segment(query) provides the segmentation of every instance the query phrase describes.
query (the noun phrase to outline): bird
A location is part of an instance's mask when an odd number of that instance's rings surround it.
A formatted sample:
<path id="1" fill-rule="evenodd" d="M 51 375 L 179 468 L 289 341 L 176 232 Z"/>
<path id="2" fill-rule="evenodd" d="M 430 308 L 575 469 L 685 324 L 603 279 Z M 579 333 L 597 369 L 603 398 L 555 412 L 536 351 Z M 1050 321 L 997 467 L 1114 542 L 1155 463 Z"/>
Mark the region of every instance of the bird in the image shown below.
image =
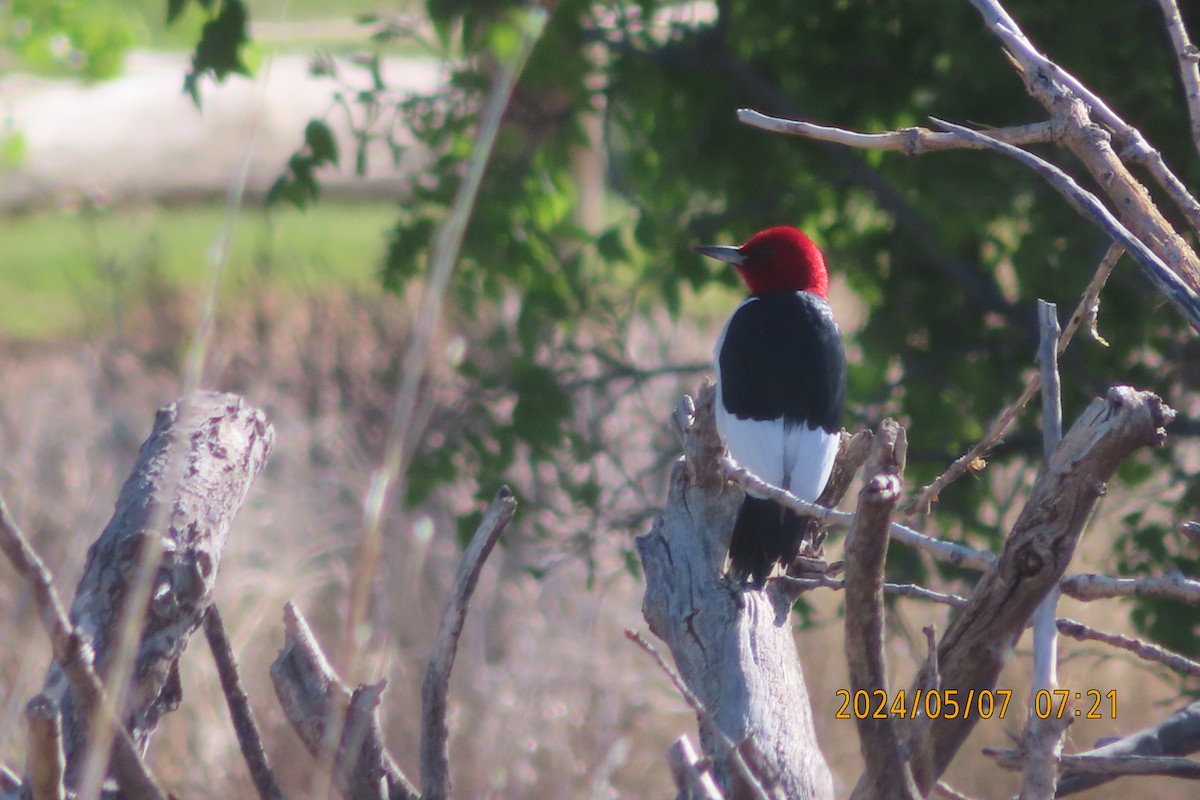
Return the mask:
<path id="1" fill-rule="evenodd" d="M 841 335 L 827 298 L 829 277 L 823 254 L 807 235 L 795 227 L 779 226 L 761 230 L 740 246 L 708 245 L 694 247 L 695 252 L 735 266 L 750 294 L 730 315 L 713 349 L 716 380 L 715 420 L 718 432 L 731 457 L 766 482 L 787 490 L 803 500 L 816 501 L 829 479 L 839 446 L 846 392 L 846 362 Z M 761 587 L 778 562 L 786 568 L 797 556 L 805 528 L 804 518 L 768 499 L 747 491 L 734 526 L 729 553 L 729 576 L 743 585 Z"/>

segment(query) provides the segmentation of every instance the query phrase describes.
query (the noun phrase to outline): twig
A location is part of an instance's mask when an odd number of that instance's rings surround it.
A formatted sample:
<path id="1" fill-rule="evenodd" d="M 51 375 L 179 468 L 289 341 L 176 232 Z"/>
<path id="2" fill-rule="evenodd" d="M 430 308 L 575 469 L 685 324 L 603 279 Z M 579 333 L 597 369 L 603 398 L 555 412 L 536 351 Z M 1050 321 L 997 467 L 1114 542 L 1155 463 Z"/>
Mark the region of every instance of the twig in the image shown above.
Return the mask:
<path id="1" fill-rule="evenodd" d="M 892 419 L 881 422 L 869 462 L 865 484 L 860 492 L 854 523 L 846 538 L 845 619 L 845 651 L 849 668 L 849 682 L 851 692 L 883 690 L 886 694 L 888 684 L 884 644 L 883 589 L 890 517 L 901 493 L 900 463 L 905 447 L 905 431 Z M 887 797 L 920 798 L 907 760 L 901 750 L 897 728 L 892 718 L 885 715 L 884 719 L 855 718 L 865 768 L 850 797 L 883 797 L 885 787 L 890 787 Z"/>
<path id="2" fill-rule="evenodd" d="M 21 777 L 8 767 L 4 765 L 0 765 L 0 792 L 5 793 L 16 793 L 20 791 L 22 786 L 22 781 Z"/>
<path id="3" fill-rule="evenodd" d="M 1200 663 L 1162 647 L 1133 637 L 1099 631 L 1075 620 L 1060 618 L 1057 622 L 1058 631 L 1062 634 L 1080 641 L 1097 641 L 1129 652 L 1144 660 L 1160 663 L 1174 671 L 1200 678 Z"/>
<path id="4" fill-rule="evenodd" d="M 26 771 L 31 800 L 63 800 L 67 793 L 64 785 L 65 757 L 63 749 L 61 713 L 57 703 L 42 693 L 30 700 L 25 712 L 30 728 L 29 742 L 26 760 Z"/>
<path id="5" fill-rule="evenodd" d="M 1184 215 L 1193 229 L 1200 233 L 1200 205 L 1179 179 L 1166 165 L 1159 152 L 1149 144 L 1138 129 L 1128 124 L 1100 98 L 1070 73 L 1037 50 L 997 0 L 971 0 L 989 28 L 1005 45 L 1022 74 L 1032 95 L 1050 110 L 1063 96 L 1051 81 L 1057 81 L 1077 98 L 1109 128 L 1124 147 L 1122 155 L 1144 165 Z M 1157 236 L 1151 236 L 1149 231 L 1138 231 L 1148 240 L 1174 238 L 1179 240 L 1168 245 L 1188 262 L 1184 271 L 1194 275 L 1196 257 L 1154 208 L 1147 192 L 1127 174 L 1105 176 L 1117 183 L 1110 191 L 1137 193 L 1157 219 L 1151 224 Z M 1102 185 L 1112 182 L 1096 174 L 1097 165 L 1087 156 L 1101 152 L 1095 141 L 1080 123 L 1078 131 L 1065 130 L 1063 140 L 1085 163 Z M 1124 166 L 1115 159 L 1109 163 L 1124 173 Z M 1092 153 L 1082 153 L 1084 147 L 1091 147 Z M 1079 142 L 1090 142 L 1081 147 Z"/>
<path id="6" fill-rule="evenodd" d="M 1061 754 L 1068 721 L 1040 719 L 1036 714 L 1029 713 L 1022 738 L 1027 756 L 1023 773 L 1021 800 L 1053 800 L 1057 775 L 1057 757 Z M 1061 336 L 1055 304 L 1038 299 L 1038 312 L 1040 335 L 1038 354 L 1041 378 L 1044 462 L 1048 466 L 1062 437 L 1061 391 L 1057 359 L 1057 344 Z M 1051 691 L 1057 687 L 1057 666 L 1058 646 L 1056 624 L 1056 609 L 1060 592 L 1057 583 L 1047 593 L 1032 615 L 1033 668 L 1031 679 L 1030 709 L 1039 691 Z"/>
<path id="7" fill-rule="evenodd" d="M 1147 728 L 1135 732 L 1079 755 L 1088 756 L 1185 756 L 1200 749 L 1200 702 L 1192 702 Z M 1064 770 L 1058 782 L 1058 797 L 1064 797 L 1108 782 L 1119 776 L 1111 774 L 1082 773 L 1069 768 Z"/>
<path id="8" fill-rule="evenodd" d="M 1083 188 L 1058 167 L 1029 152 L 992 138 L 984 133 L 940 119 L 930 118 L 935 124 L 987 143 L 991 149 L 1009 156 L 1043 176 L 1079 213 L 1099 226 L 1107 235 L 1126 249 L 1150 281 L 1196 329 L 1200 331 L 1200 297 L 1139 238 L 1129 231 L 1094 195 Z"/>
<path id="9" fill-rule="evenodd" d="M 685 734 L 676 739 L 668 750 L 667 759 L 679 792 L 678 798 L 685 800 L 724 800 L 723 796 L 705 765 Z"/>
<path id="10" fill-rule="evenodd" d="M 883 590 L 885 594 L 912 599 L 923 600 L 957 607 L 966 603 L 966 598 L 955 594 L 938 592 L 915 584 L 883 583 Z M 806 591 L 819 588 L 828 588 L 836 591 L 845 589 L 845 579 L 822 576 L 818 578 L 803 578 L 788 576 L 778 576 L 770 580 L 783 582 L 788 586 L 801 591 Z"/>
<path id="11" fill-rule="evenodd" d="M 1138 755 L 1104 756 L 1066 754 L 1061 756 L 1061 769 L 1084 775 L 1104 775 L 1113 778 L 1125 775 L 1161 775 L 1200 781 L 1200 761 L 1181 757 Z M 1004 769 L 1018 769 L 1027 758 L 1025 751 L 983 748 L 983 754 L 992 758 Z"/>
<path id="12" fill-rule="evenodd" d="M 450 596 L 439 627 L 422 689 L 421 775 L 423 800 L 443 800 L 451 794 L 448 758 L 447 693 L 458 642 L 472 595 L 485 562 L 515 512 L 517 503 L 509 487 L 501 487 L 487 510 L 463 557 L 451 589 Z"/>
<path id="13" fill-rule="evenodd" d="M 798 498 L 787 491 L 767 483 L 726 455 L 718 459 L 718 465 L 726 478 L 757 495 L 771 499 L 803 516 L 813 517 L 832 527 L 846 528 L 853 524 L 854 513 L 836 511 Z M 936 539 L 893 521 L 889 529 L 891 536 L 901 543 L 929 553 L 938 561 L 970 569 L 985 570 L 994 558 L 992 554 L 975 550 L 966 546 Z"/>
<path id="14" fill-rule="evenodd" d="M 432 246 L 428 280 L 403 360 L 404 370 L 394 402 L 382 462 L 373 474 L 364 504 L 364 524 L 350 590 L 350 602 L 344 647 L 351 654 L 350 665 L 356 664 L 359 644 L 355 633 L 366 614 L 372 584 L 382 545 L 382 522 L 390 495 L 402 492 L 407 466 L 423 428 L 415 419 L 420 387 L 423 383 L 434 334 L 441 316 L 445 296 L 457 262 L 463 238 L 499 131 L 502 118 L 522 69 L 547 20 L 546 11 L 535 7 L 525 12 L 518 49 L 496 71 L 480 120 L 477 136 L 452 206 L 436 232 Z"/>
<path id="15" fill-rule="evenodd" d="M 1200 53 L 1190 40 L 1182 19 L 1176 0 L 1158 0 L 1165 18 L 1167 32 L 1171 40 L 1185 94 L 1191 125 L 1191 134 L 1194 145 L 1200 153 L 1200 70 L 1197 63 L 1200 58 Z"/>
<path id="16" fill-rule="evenodd" d="M 943 781 L 938 781 L 935 788 L 938 795 L 949 800 L 974 800 L 970 796 L 956 790 L 948 784 Z"/>
<path id="17" fill-rule="evenodd" d="M 1034 373 L 1027 381 L 1018 399 L 1004 409 L 991 423 L 984 437 L 966 453 L 959 457 L 935 480 L 923 488 L 905 508 L 905 512 L 910 515 L 927 511 L 945 488 L 969 471 L 979 471 L 988 452 L 1000 442 L 1016 417 L 1038 390 L 1041 384 L 1041 373 Z M 1110 272 L 1125 249 L 1114 243 L 1110 247 L 1102 259 L 1070 319 L 1059 337 L 1057 354 L 1061 355 L 1072 340 L 1081 323 L 1098 305 L 1098 299 Z"/>
<path id="18" fill-rule="evenodd" d="M 902 152 L 907 155 L 919 155 L 925 152 L 958 149 L 985 149 L 984 145 L 950 132 L 937 132 L 916 125 L 901 130 L 878 133 L 865 133 L 799 120 L 794 120 L 770 116 L 748 108 L 742 108 L 737 110 L 737 118 L 742 123 L 759 129 L 862 149 Z M 1054 124 L 1051 120 L 1027 125 L 996 129 L 989 131 L 997 138 L 1012 144 L 1023 145 L 1052 141 L 1054 137 Z"/>
<path id="19" fill-rule="evenodd" d="M 667 664 L 658 650 L 639 633 L 627 628 L 624 636 L 652 657 L 699 719 L 719 737 L 727 756 L 733 763 L 741 776 L 760 800 L 770 800 L 768 793 L 743 756 L 740 748 L 724 734 L 700 699 L 691 691 L 678 673 Z"/>
<path id="20" fill-rule="evenodd" d="M 1200 606 L 1200 581 L 1190 579 L 1177 571 L 1157 578 L 1118 578 L 1090 573 L 1078 574 L 1066 577 L 1060 584 L 1062 592 L 1075 599 L 1083 601 L 1124 597 L 1145 597 L 1173 599 Z"/>
<path id="21" fill-rule="evenodd" d="M 218 675 L 229 709 L 233 726 L 243 755 L 261 800 L 283 800 L 284 795 L 274 773 L 262 742 L 261 735 L 240 676 L 238 666 L 216 604 L 207 610 L 204 621 L 204 631 L 217 668 Z"/>
<path id="22" fill-rule="evenodd" d="M 43 625 L 49 635 L 54 656 L 87 715 L 97 714 L 106 706 L 103 686 L 93 667 L 91 650 L 75 630 L 68 619 L 47 568 L 25 538 L 11 517 L 4 501 L 0 497 L 0 548 L 29 585 Z M 166 795 L 141 759 L 124 726 L 111 713 L 103 718 L 115 731 L 112 761 L 115 777 L 123 792 L 133 800 L 165 800 Z"/>

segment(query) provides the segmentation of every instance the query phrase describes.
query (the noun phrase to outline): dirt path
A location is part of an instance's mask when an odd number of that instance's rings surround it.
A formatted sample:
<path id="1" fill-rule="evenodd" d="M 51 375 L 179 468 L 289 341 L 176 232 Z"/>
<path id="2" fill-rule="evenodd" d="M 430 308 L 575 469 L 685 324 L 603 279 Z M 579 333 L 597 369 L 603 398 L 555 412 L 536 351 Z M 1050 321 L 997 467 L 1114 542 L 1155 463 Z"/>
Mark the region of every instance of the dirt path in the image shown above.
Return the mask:
<path id="1" fill-rule="evenodd" d="M 235 77 L 222 86 L 203 84 L 203 109 L 199 112 L 181 89 L 188 62 L 183 54 L 135 53 L 128 57 L 124 75 L 111 81 L 89 85 L 12 75 L 0 78 L 0 123 L 10 122 L 26 139 L 26 152 L 18 168 L 0 173 L 0 210 L 71 204 L 86 196 L 110 201 L 129 197 L 176 200 L 223 196 L 249 144 L 253 142 L 248 186 L 251 192 L 264 192 L 301 141 L 306 120 L 329 112 L 333 83 L 308 76 L 308 57 L 301 55 L 279 55 L 264 63 L 254 80 Z M 403 175 L 392 171 L 385 151 L 372 160 L 374 176 L 368 183 L 353 179 L 350 136 L 339 115 L 331 114 L 328 120 L 340 137 L 343 170 L 323 176 L 330 192 L 393 192 Z M 428 62 L 396 59 L 385 62 L 384 76 L 398 87 L 431 90 L 438 82 L 437 68 Z"/>

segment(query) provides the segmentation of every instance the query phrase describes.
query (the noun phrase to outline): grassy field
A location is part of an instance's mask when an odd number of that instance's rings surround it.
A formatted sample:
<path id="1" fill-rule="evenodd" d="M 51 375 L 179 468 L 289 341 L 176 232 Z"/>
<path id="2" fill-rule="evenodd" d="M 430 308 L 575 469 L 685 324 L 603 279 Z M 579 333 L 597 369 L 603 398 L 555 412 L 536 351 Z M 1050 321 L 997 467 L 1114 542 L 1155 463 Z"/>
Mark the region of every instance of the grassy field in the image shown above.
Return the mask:
<path id="1" fill-rule="evenodd" d="M 97 305 L 110 305 L 129 287 L 149 278 L 162 278 L 181 286 L 201 285 L 209 271 L 207 254 L 225 226 L 225 210 L 217 207 L 149 208 L 100 212 L 52 212 L 0 218 L 0 335 L 22 339 L 55 337 L 80 332 L 93 316 Z M 344 205 L 324 203 L 304 212 L 282 207 L 269 215 L 251 211 L 238 216 L 226 279 L 227 290 L 232 291 L 246 280 L 268 277 L 281 287 L 309 292 L 331 284 L 362 289 L 374 283 L 384 248 L 384 234 L 396 215 L 389 204 Z"/>

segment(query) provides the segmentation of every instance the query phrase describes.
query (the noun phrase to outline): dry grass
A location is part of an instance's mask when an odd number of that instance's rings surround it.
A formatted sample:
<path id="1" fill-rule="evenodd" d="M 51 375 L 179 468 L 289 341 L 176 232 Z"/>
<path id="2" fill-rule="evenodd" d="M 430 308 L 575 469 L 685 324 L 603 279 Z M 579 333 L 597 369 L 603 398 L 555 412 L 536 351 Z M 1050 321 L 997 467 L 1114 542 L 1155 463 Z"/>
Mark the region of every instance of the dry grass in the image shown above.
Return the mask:
<path id="1" fill-rule="evenodd" d="M 296 600 L 328 648 L 338 643 L 366 482 L 377 459 L 409 314 L 398 300 L 337 290 L 312 298 L 249 286 L 238 307 L 227 311 L 219 326 L 208 386 L 237 391 L 266 410 L 277 430 L 277 451 L 234 525 L 216 594 L 273 758 L 290 797 L 307 797 L 311 763 L 277 710 L 266 669 L 281 642 L 281 609 L 286 600 Z M 451 765 L 460 797 L 661 797 L 673 794 L 662 753 L 679 732 L 694 733 L 694 720 L 649 659 L 623 639 L 624 627 L 640 628 L 640 584 L 620 567 L 620 554 L 634 532 L 613 523 L 641 500 L 635 496 L 606 516 L 592 538 L 595 583 L 581 560 L 566 561 L 537 581 L 525 572 L 530 556 L 518 529 L 487 567 L 469 617 L 452 683 Z M 5 391 L 0 400 L 0 490 L 70 597 L 89 542 L 99 533 L 156 408 L 173 399 L 194 300 L 160 283 L 122 321 L 120 334 L 97 329 L 91 338 L 0 348 Z M 393 510 L 386 531 L 362 679 L 388 678 L 384 707 L 386 739 L 404 769 L 415 776 L 420 685 L 434 630 L 457 559 L 452 520 L 469 499 L 449 491 L 416 511 Z M 204 646 L 197 642 L 183 659 L 184 704 L 165 720 L 151 746 L 152 765 L 175 793 L 192 798 L 253 796 Z M 5 564 L 0 567 L 0 643 L 0 760 L 18 768 L 23 758 L 22 707 L 39 686 L 49 653 L 23 589 Z M 1171 685 L 1124 658 L 1064 642 L 1068 686 L 1119 690 L 1119 719 L 1074 727 L 1072 748 L 1150 724 L 1177 698 Z M 853 722 L 833 720 L 845 674 L 836 594 L 816 595 L 817 617 L 829 621 L 799 636 L 823 745 L 842 789 L 848 792 L 859 766 Z M 1021 726 L 1027 653 L 1018 652 L 1002 683 L 1015 691 L 1008 719 L 981 725 L 947 778 L 960 789 L 978 797 L 1008 797 L 1018 785 L 977 755 L 983 745 L 1006 745 L 1005 733 Z M 605 420 L 606 432 L 644 466 L 663 456 L 664 440 L 643 427 L 664 426 L 679 383 L 667 379 L 633 394 Z M 921 625 L 945 625 L 947 610 L 901 600 L 889 654 L 897 686 L 906 686 L 918 659 Z M 692 350 L 670 354 L 681 359 L 703 358 L 707 336 L 668 336 L 664 320 L 646 320 L 637 347 L 648 348 L 670 339 Z M 1064 613 L 1125 630 L 1119 603 L 1077 610 L 1064 602 Z M 1186 785 L 1161 780 L 1136 786 L 1164 798 L 1191 796 Z M 1117 798 L 1131 790 L 1126 781 L 1092 795 Z M 1089 552 L 1099 559 L 1105 540 L 1093 530 Z M 661 475 L 638 489 L 651 497 L 661 488 Z"/>

